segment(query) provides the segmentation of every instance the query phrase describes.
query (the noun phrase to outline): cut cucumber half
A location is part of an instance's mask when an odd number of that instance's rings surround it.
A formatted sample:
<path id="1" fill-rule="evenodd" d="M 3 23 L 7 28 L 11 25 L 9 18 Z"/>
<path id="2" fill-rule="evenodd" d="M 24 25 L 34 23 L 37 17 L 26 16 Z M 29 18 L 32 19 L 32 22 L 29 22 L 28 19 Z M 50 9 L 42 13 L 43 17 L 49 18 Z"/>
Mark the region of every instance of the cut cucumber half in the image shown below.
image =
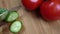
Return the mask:
<path id="1" fill-rule="evenodd" d="M 21 29 L 22 27 L 22 22 L 20 21 L 16 21 L 12 23 L 10 27 L 10 31 L 14 33 L 18 33 Z"/>
<path id="2" fill-rule="evenodd" d="M 16 11 L 11 11 L 8 15 L 6 19 L 6 21 L 11 22 L 17 19 L 19 15 Z"/>

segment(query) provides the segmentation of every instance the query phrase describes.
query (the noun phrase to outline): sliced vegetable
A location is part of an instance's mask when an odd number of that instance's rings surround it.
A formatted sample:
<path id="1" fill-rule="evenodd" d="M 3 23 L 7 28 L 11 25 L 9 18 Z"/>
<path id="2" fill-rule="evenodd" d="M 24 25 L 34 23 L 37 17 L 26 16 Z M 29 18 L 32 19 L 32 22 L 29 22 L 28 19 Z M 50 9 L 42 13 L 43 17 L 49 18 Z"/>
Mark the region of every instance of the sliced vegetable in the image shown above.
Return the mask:
<path id="1" fill-rule="evenodd" d="M 15 23 L 14 21 L 10 27 L 10 31 L 14 33 L 17 33 L 21 30 L 22 26 L 22 22 L 20 21 L 15 21 Z"/>
<path id="2" fill-rule="evenodd" d="M 16 11 L 11 11 L 8 16 L 7 15 L 6 21 L 11 22 L 17 19 L 19 15 Z"/>

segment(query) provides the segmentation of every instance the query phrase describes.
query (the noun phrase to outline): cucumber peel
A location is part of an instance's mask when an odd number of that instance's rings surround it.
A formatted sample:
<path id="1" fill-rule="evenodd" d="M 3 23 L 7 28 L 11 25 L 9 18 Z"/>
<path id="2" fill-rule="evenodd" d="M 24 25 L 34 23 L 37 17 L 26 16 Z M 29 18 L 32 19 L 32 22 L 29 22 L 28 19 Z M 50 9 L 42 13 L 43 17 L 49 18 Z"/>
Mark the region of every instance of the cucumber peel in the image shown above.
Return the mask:
<path id="1" fill-rule="evenodd" d="M 11 24 L 10 29 L 10 31 L 14 33 L 17 33 L 21 30 L 22 26 L 22 22 L 20 21 L 15 21 Z"/>
<path id="2" fill-rule="evenodd" d="M 18 18 L 19 14 L 15 11 L 11 11 L 8 15 L 6 19 L 6 21 L 11 22 L 12 22 Z"/>
<path id="3" fill-rule="evenodd" d="M 4 8 L 0 8 L 0 21 L 4 20 L 8 14 L 9 11 L 8 10 Z"/>

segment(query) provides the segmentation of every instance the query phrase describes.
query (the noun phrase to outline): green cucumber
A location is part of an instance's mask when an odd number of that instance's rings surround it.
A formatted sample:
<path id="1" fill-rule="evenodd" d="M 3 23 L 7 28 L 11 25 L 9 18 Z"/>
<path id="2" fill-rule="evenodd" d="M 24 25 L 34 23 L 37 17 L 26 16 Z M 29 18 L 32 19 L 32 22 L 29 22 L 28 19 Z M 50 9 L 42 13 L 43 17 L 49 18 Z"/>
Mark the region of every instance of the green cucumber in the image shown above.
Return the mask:
<path id="1" fill-rule="evenodd" d="M 22 22 L 20 21 L 16 21 L 12 23 L 10 27 L 10 31 L 14 33 L 18 33 L 21 29 L 22 27 Z"/>
<path id="2" fill-rule="evenodd" d="M 8 14 L 9 11 L 8 10 L 4 8 L 0 8 L 0 21 L 4 20 Z"/>
<path id="3" fill-rule="evenodd" d="M 8 15 L 6 19 L 6 21 L 11 22 L 12 22 L 18 18 L 19 14 L 15 11 L 11 11 Z"/>

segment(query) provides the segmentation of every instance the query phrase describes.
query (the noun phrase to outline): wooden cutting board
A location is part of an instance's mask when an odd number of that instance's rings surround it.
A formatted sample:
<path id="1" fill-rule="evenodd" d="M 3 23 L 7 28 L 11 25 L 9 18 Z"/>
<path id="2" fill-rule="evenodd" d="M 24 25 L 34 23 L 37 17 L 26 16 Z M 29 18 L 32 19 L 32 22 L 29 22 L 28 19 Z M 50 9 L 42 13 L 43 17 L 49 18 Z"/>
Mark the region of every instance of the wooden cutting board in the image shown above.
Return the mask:
<path id="1" fill-rule="evenodd" d="M 21 20 L 23 24 L 23 27 L 19 33 L 16 34 L 60 34 L 60 20 L 54 21 L 48 21 L 50 22 L 46 21 L 40 17 L 37 17 L 33 12 L 29 12 L 26 10 L 24 8 L 21 3 L 21 0 L 0 0 L 0 7 L 3 8 L 7 8 L 8 9 L 19 6 L 20 4 L 21 6 L 19 10 L 17 10 L 19 14 L 19 20 Z M 9 31 L 9 23 L 5 24 L 0 27 L 0 34 L 14 34 Z"/>

